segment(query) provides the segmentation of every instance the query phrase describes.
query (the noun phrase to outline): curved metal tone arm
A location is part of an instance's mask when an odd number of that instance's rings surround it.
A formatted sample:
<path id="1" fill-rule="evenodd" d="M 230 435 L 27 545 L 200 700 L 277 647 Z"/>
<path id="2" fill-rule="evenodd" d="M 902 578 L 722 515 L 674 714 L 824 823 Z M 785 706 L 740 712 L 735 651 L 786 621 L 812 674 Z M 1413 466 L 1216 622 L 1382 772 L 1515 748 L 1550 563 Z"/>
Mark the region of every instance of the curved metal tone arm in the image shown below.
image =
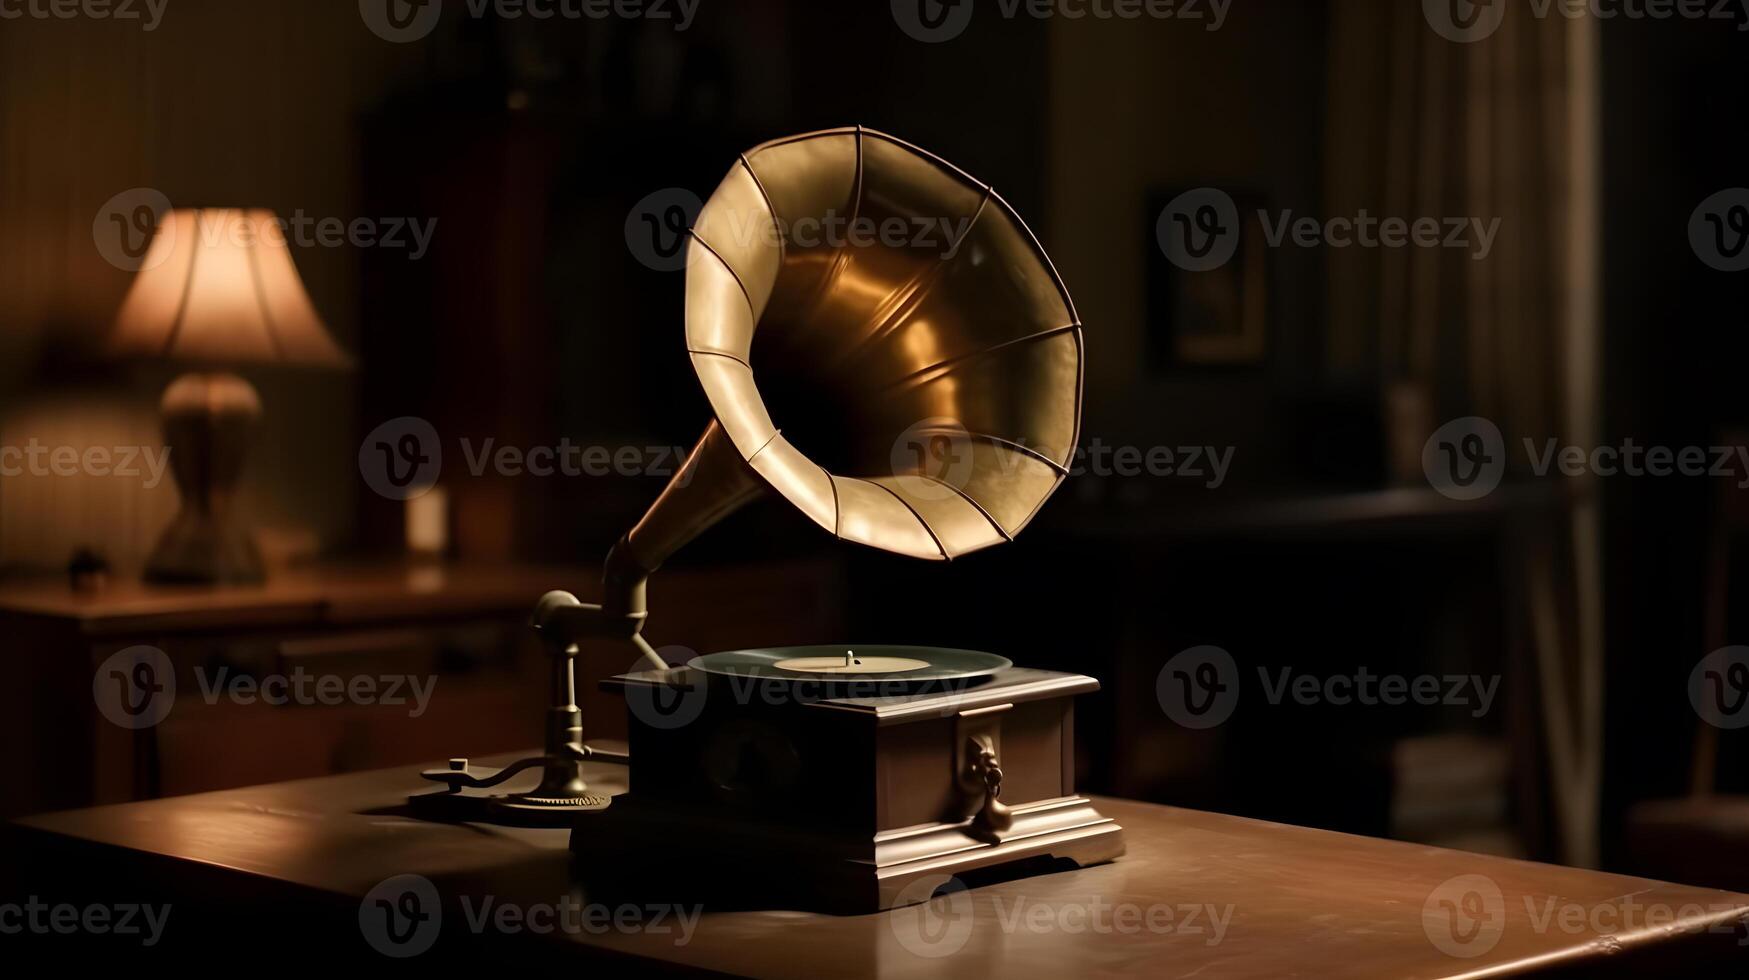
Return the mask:
<path id="1" fill-rule="evenodd" d="M 542 596 L 531 619 L 531 625 L 554 650 L 567 650 L 588 639 L 615 639 L 628 641 L 636 647 L 653 668 L 667 670 L 669 666 L 640 633 L 648 614 L 641 608 L 613 615 L 601 605 L 580 603 L 569 592 L 555 591 Z"/>
<path id="2" fill-rule="evenodd" d="M 607 797 L 589 793 L 582 764 L 598 754 L 582 743 L 583 719 L 576 701 L 574 664 L 581 640 L 591 638 L 622 639 L 631 642 L 651 664 L 666 671 L 667 665 L 640 633 L 647 614 L 641 607 L 641 588 L 637 588 L 638 609 L 625 608 L 623 602 L 615 612 L 605 611 L 601 605 L 585 605 L 568 592 L 550 591 L 538 601 L 529 623 L 539 634 L 552 659 L 552 703 L 546 715 L 544 753 L 521 759 L 497 770 L 471 771 L 466 758 L 450 758 L 447 768 L 422 771 L 421 777 L 446 784 L 447 796 L 460 794 L 463 789 L 484 789 L 496 786 L 529 769 L 542 769 L 541 782 L 530 792 L 512 794 L 503 805 L 520 811 L 554 813 L 583 812 L 576 808 L 605 806 Z M 611 553 L 608 564 L 610 572 L 616 567 Z"/>
<path id="3" fill-rule="evenodd" d="M 580 762 L 589 758 L 591 753 L 587 747 L 566 746 L 580 751 L 565 751 L 557 757 L 550 754 L 527 757 L 497 770 L 487 770 L 477 776 L 472 773 L 466 758 L 450 759 L 449 768 L 426 770 L 421 773 L 422 778 L 445 783 L 452 793 L 464 788 L 488 788 L 502 783 L 524 771 L 553 762 Z"/>
<path id="4" fill-rule="evenodd" d="M 667 671 L 672 668 L 641 634 L 633 634 L 631 641 L 654 669 Z"/>

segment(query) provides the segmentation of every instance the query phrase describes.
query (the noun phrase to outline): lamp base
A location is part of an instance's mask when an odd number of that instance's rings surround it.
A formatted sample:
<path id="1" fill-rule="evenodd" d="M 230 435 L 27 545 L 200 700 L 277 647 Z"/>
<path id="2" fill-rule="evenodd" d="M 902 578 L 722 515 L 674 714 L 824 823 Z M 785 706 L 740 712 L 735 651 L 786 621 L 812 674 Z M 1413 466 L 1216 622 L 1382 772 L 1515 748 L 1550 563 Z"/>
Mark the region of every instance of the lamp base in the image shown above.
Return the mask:
<path id="1" fill-rule="evenodd" d="M 161 535 L 144 569 L 144 580 L 164 584 L 250 584 L 265 581 L 265 574 L 259 551 L 245 530 L 219 522 L 211 516 L 192 511 L 185 506 Z"/>
<path id="2" fill-rule="evenodd" d="M 160 538 L 146 564 L 144 578 L 154 582 L 190 584 L 256 583 L 264 579 L 263 564 L 247 529 L 232 524 L 228 518 L 246 452 L 262 413 L 257 391 L 242 377 L 224 372 L 190 372 L 169 384 L 160 405 L 173 476 L 181 498 L 181 509 Z"/>

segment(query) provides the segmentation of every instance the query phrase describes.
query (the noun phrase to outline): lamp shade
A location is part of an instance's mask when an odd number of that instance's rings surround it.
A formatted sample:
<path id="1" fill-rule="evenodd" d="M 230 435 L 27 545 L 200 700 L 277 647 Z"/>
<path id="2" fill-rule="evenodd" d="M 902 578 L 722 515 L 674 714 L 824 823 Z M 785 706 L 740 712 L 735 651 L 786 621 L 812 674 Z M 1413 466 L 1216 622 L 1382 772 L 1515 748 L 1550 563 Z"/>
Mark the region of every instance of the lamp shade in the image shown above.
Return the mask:
<path id="1" fill-rule="evenodd" d="M 173 210 L 161 222 L 116 319 L 110 350 L 119 355 L 153 357 L 200 364 L 274 363 L 343 368 L 350 361 L 330 336 L 300 279 L 278 219 L 268 210 L 219 208 Z"/>

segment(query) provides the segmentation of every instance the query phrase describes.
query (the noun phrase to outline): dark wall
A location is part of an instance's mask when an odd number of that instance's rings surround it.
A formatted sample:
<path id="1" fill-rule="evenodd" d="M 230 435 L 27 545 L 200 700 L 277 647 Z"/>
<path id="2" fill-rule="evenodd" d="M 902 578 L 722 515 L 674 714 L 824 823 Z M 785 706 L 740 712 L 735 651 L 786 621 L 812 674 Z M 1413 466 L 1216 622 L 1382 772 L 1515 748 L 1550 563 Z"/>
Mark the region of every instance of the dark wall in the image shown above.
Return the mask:
<path id="1" fill-rule="evenodd" d="M 1749 422 L 1742 376 L 1749 340 L 1745 325 L 1749 279 L 1705 266 L 1688 245 L 1688 222 L 1697 205 L 1719 190 L 1748 185 L 1749 133 L 1740 122 L 1749 111 L 1749 88 L 1743 84 L 1743 36 L 1732 22 L 1604 22 L 1604 115 L 1605 409 L 1608 440 L 1679 446 L 1719 444 L 1722 432 Z M 1685 695 L 1688 674 L 1708 647 L 1702 629 L 1707 547 L 1717 532 L 1712 526 L 1715 497 L 1731 489 L 1729 481 L 1641 478 L 1606 483 L 1606 591 L 1616 599 L 1608 613 L 1609 699 L 1604 813 L 1614 819 L 1631 800 L 1686 793 L 1697 721 Z M 1722 785 L 1743 789 L 1741 756 L 1726 733 Z M 1739 613 L 1726 642 L 1739 642 L 1749 620 Z"/>
<path id="2" fill-rule="evenodd" d="M 453 450 L 456 436 L 515 445 L 553 445 L 563 436 L 584 444 L 690 447 L 710 417 L 684 353 L 682 273 L 648 268 L 627 247 L 626 219 L 648 195 L 707 197 L 741 151 L 778 136 L 857 123 L 922 145 L 994 186 L 1039 230 L 1047 221 L 1047 21 L 985 17 L 953 44 L 921 45 L 901 32 L 886 4 L 759 3 L 703 5 L 685 33 L 637 23 L 593 23 L 589 32 L 532 31 L 505 24 L 445 24 L 429 77 L 393 96 L 364 122 L 367 198 L 386 213 L 436 214 L 447 231 L 424 264 L 380 262 L 366 283 L 367 422 L 411 414 L 431 420 Z M 663 486 L 663 473 L 628 479 L 514 480 L 467 474 L 446 461 L 463 554 L 574 560 L 598 553 L 638 517 Z M 759 507 L 686 549 L 682 563 L 747 554 L 746 541 L 757 541 L 760 553 L 823 549 L 826 542 L 788 526 L 788 516 Z M 366 499 L 366 545 L 392 549 L 399 536 L 395 502 Z"/>

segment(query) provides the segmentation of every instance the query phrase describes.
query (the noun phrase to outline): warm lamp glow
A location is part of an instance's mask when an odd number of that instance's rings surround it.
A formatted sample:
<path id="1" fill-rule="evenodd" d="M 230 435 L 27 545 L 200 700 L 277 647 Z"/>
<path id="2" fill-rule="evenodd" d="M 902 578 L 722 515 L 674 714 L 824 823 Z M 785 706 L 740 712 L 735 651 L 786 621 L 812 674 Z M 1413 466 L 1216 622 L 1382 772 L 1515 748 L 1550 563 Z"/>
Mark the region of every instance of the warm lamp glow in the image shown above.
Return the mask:
<path id="1" fill-rule="evenodd" d="M 228 209 L 173 210 L 160 224 L 142 266 L 118 314 L 111 343 L 114 353 L 208 364 L 280 363 L 328 367 L 347 366 L 349 360 L 329 335 L 299 277 L 281 226 L 270 210 Z"/>
<path id="2" fill-rule="evenodd" d="M 182 506 L 149 557 L 145 576 L 152 581 L 207 584 L 260 582 L 264 573 L 259 551 L 247 529 L 229 518 L 244 460 L 262 414 L 260 398 L 248 381 L 226 369 L 234 364 L 273 363 L 342 368 L 350 363 L 323 325 L 297 273 L 281 225 L 270 211 L 255 209 L 173 210 L 160 224 L 116 320 L 110 348 L 116 354 L 161 358 L 197 365 L 168 385 L 159 408 Z"/>

